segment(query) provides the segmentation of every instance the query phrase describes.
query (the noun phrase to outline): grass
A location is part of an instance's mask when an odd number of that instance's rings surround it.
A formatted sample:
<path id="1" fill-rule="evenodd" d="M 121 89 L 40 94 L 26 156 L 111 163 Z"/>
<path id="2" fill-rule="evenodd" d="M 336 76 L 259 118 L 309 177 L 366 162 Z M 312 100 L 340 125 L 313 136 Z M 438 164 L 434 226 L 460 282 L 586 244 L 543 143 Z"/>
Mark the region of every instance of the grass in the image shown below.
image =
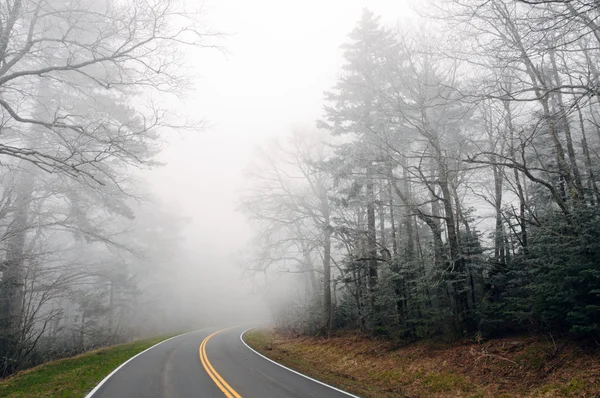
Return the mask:
<path id="1" fill-rule="evenodd" d="M 63 359 L 47 363 L 19 373 L 6 379 L 0 381 L 0 397 L 11 398 L 21 398 L 54 397 L 59 398 L 75 397 L 82 398 L 90 391 L 105 377 L 117 367 L 128 359 L 142 351 L 172 336 L 162 336 L 138 341 L 130 343 L 104 348 L 79 355 L 75 357 Z"/>
<path id="2" fill-rule="evenodd" d="M 347 372 L 343 369 L 352 368 L 356 360 L 332 347 L 324 350 L 316 346 L 306 344 L 307 340 L 289 344 L 282 343 L 279 335 L 261 330 L 251 330 L 244 335 L 244 339 L 251 347 L 270 358 L 276 361 L 311 377 L 362 397 L 395 398 L 404 397 L 404 395 L 398 395 L 398 390 L 384 391 L 377 386 L 381 384 L 386 384 L 392 380 L 396 380 L 399 376 L 394 369 L 382 372 L 367 371 L 367 379 L 377 380 L 377 383 L 364 383 L 364 378 L 354 376 L 352 372 Z"/>
<path id="3" fill-rule="evenodd" d="M 397 348 L 391 343 L 384 340 L 371 339 L 359 334 L 348 333 L 326 339 L 282 335 L 273 331 L 255 330 L 245 334 L 245 341 L 256 350 L 276 361 L 310 376 L 364 398 L 419 397 L 461 397 L 476 398 L 501 397 L 505 398 L 522 397 L 600 397 L 600 350 L 583 349 L 574 344 L 566 344 L 560 348 L 541 337 L 506 338 L 479 343 L 466 341 L 449 344 L 425 341 Z"/>

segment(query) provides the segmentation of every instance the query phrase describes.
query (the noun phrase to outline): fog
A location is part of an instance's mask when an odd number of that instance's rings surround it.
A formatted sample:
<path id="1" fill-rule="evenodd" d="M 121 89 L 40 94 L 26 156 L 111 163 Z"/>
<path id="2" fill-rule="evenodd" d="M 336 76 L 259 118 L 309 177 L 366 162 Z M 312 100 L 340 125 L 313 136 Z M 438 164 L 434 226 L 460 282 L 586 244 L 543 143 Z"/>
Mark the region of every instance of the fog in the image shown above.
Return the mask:
<path id="1" fill-rule="evenodd" d="M 600 203 L 600 113 L 598 109 L 599 7 L 595 2 L 486 0 L 384 1 L 337 0 L 304 2 L 211 0 L 201 3 L 191 0 L 34 0 L 0 5 L 0 378 L 47 360 L 146 336 L 178 332 L 210 326 L 273 325 L 281 331 L 324 336 L 345 328 L 407 341 L 436 335 L 499 334 L 526 327 L 597 337 L 597 282 L 586 282 L 597 273 L 597 210 Z"/>
<path id="2" fill-rule="evenodd" d="M 185 227 L 184 247 L 187 263 L 173 264 L 182 272 L 185 294 L 180 297 L 188 301 L 191 318 L 219 319 L 224 323 L 259 322 L 270 319 L 270 312 L 262 291 L 244 277 L 236 257 L 250 245 L 251 228 L 243 214 L 237 210 L 240 194 L 248 185 L 244 172 L 250 163 L 257 147 L 276 137 L 284 137 L 296 128 L 312 128 L 323 112 L 323 92 L 334 84 L 343 61 L 340 47 L 366 7 L 383 16 L 386 23 L 393 25 L 396 21 L 414 18 L 415 14 L 408 1 L 308 1 L 297 3 L 270 1 L 208 1 L 204 2 L 204 19 L 210 27 L 226 34 L 220 43 L 225 51 L 202 51 L 189 55 L 188 61 L 198 76 L 192 93 L 184 101 L 186 114 L 203 116 L 207 123 L 205 131 L 170 136 L 168 145 L 159 158 L 165 165 L 146 174 L 154 193 L 189 220 Z"/>

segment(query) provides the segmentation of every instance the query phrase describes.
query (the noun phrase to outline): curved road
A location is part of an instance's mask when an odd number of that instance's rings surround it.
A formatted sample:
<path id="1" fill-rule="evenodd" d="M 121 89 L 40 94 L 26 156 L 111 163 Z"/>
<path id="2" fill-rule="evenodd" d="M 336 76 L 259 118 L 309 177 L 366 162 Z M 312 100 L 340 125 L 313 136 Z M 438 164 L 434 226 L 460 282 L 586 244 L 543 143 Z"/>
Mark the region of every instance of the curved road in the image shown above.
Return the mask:
<path id="1" fill-rule="evenodd" d="M 249 349 L 239 338 L 245 329 L 237 327 L 224 330 L 209 328 L 175 337 L 160 344 L 146 351 L 129 361 L 101 383 L 85 398 L 190 398 L 194 397 L 211 398 L 346 398 L 354 396 L 297 374 L 268 360 Z"/>

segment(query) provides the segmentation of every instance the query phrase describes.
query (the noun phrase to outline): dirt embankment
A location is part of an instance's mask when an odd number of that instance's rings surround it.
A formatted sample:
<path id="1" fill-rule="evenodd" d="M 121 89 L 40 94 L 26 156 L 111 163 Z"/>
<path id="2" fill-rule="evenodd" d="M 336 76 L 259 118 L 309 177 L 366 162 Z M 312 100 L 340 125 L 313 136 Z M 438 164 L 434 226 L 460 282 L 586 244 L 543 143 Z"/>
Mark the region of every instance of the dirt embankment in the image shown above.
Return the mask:
<path id="1" fill-rule="evenodd" d="M 396 348 L 388 341 L 368 339 L 358 334 L 347 334 L 326 339 L 288 336 L 262 330 L 252 332 L 246 335 L 247 342 L 263 354 L 301 372 L 366 398 L 405 397 L 600 397 L 600 348 L 585 348 L 571 342 L 558 342 L 549 338 L 537 337 L 504 338 L 480 343 L 466 342 L 449 344 L 429 341 Z"/>

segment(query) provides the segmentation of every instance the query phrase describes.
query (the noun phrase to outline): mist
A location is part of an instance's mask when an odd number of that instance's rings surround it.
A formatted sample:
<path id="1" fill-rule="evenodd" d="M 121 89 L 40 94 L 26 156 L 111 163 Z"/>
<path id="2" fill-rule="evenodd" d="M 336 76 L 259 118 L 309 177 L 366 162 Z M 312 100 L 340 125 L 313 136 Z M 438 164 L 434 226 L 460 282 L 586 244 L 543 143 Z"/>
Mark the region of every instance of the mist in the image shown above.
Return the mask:
<path id="1" fill-rule="evenodd" d="M 597 296 L 596 245 L 599 193 L 598 29 L 588 14 L 598 15 L 599 7 L 585 2 L 514 1 L 496 0 L 474 4 L 467 1 L 306 1 L 302 2 L 223 0 L 216 1 L 38 0 L 0 5 L 0 319 L 0 378 L 48 360 L 140 338 L 217 326 L 264 325 L 299 334 L 330 336 L 336 330 L 355 330 L 392 339 L 414 340 L 439 335 L 494 335 L 531 329 L 598 337 Z M 551 292 L 570 292 L 567 298 Z"/>
<path id="2" fill-rule="evenodd" d="M 274 1 L 246 2 L 240 1 L 204 2 L 205 20 L 212 28 L 225 33 L 222 42 L 224 52 L 217 51 L 194 54 L 190 62 L 199 76 L 194 89 L 183 105 L 189 114 L 201 114 L 206 121 L 206 127 L 202 132 L 171 137 L 168 145 L 158 158 L 166 165 L 150 172 L 147 177 L 154 193 L 189 219 L 185 227 L 184 251 L 188 257 L 186 264 L 180 264 L 185 280 L 181 282 L 188 290 L 190 310 L 210 319 L 221 319 L 224 323 L 271 322 L 270 302 L 277 301 L 277 297 L 266 297 L 264 276 L 252 277 L 243 271 L 243 255 L 252 245 L 253 227 L 238 207 L 241 195 L 249 186 L 246 172 L 259 147 L 278 137 L 285 137 L 294 129 L 312 129 L 317 119 L 322 115 L 323 91 L 334 84 L 342 62 L 341 46 L 365 7 L 387 15 L 388 23 L 414 18 L 415 14 L 408 1 L 392 2 L 331 1 L 325 4 L 315 1 L 292 5 Z M 287 278 L 275 270 L 271 278 Z"/>

